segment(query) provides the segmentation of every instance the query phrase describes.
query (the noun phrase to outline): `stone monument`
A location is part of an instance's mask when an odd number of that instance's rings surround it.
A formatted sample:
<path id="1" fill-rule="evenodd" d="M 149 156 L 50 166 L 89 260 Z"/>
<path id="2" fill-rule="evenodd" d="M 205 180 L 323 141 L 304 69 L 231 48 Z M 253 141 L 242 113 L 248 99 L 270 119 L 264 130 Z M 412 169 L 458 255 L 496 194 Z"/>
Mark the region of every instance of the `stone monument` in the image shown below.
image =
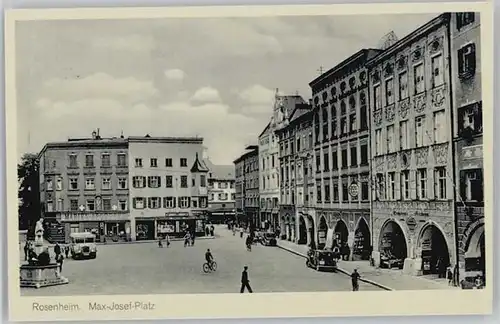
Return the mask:
<path id="1" fill-rule="evenodd" d="M 50 259 L 50 255 L 48 247 L 44 246 L 43 237 L 44 232 L 43 225 L 43 217 L 35 224 L 35 236 L 33 253 L 30 253 L 30 256 L 28 260 L 28 264 L 22 264 L 20 267 L 20 287 L 26 287 L 39 288 L 43 287 L 66 284 L 70 282 L 68 279 L 62 276 L 59 270 L 59 265 L 56 263 L 52 263 Z"/>

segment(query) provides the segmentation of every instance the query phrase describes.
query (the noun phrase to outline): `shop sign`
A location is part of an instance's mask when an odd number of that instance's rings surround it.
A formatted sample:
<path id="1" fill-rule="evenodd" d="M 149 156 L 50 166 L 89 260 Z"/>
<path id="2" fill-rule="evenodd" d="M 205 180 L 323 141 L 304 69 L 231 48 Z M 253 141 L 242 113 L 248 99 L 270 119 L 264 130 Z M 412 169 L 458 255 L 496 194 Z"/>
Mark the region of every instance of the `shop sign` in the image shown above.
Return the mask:
<path id="1" fill-rule="evenodd" d="M 165 215 L 167 217 L 189 217 L 189 213 L 185 212 L 166 212 Z"/>
<path id="2" fill-rule="evenodd" d="M 79 221 L 83 222 L 94 221 L 113 221 L 128 220 L 128 213 L 119 213 L 87 212 L 65 212 L 60 214 L 61 216 L 61 221 Z"/>

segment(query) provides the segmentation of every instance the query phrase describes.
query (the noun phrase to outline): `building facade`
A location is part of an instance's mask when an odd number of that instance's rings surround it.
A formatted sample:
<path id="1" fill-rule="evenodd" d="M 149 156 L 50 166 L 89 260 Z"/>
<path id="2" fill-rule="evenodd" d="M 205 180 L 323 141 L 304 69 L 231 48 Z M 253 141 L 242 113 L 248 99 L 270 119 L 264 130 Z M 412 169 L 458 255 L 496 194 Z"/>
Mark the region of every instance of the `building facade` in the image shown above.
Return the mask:
<path id="1" fill-rule="evenodd" d="M 469 12 L 451 14 L 451 74 L 453 86 L 453 135 L 455 144 L 456 182 L 456 209 L 459 269 L 460 279 L 473 280 L 475 276 L 479 275 L 485 279 L 484 201 L 483 186 L 483 137 L 481 78 L 481 68 L 480 17 L 479 13 Z"/>
<path id="2" fill-rule="evenodd" d="M 283 216 L 283 225 L 281 235 L 282 238 L 300 244 L 306 244 L 310 245 L 314 238 L 314 228 L 313 223 L 314 211 L 311 204 L 314 196 L 314 185 L 313 160 L 312 153 L 313 147 L 312 118 L 311 105 L 303 103 L 296 106 L 289 118 L 289 122 L 282 128 L 275 133 L 279 139 L 280 155 L 280 177 L 282 180 L 281 201 L 281 205 Z"/>
<path id="3" fill-rule="evenodd" d="M 316 225 L 318 248 L 339 248 L 346 258 L 351 255 L 357 258 L 368 259 L 371 251 L 370 210 L 370 192 L 369 188 L 370 170 L 370 148 L 368 90 L 368 74 L 365 62 L 381 52 L 375 49 L 365 49 L 354 54 L 310 83 L 313 95 L 314 111 L 314 133 L 315 137 L 314 150 L 316 168 L 315 177 L 317 194 L 315 204 L 317 220 Z"/>
<path id="4" fill-rule="evenodd" d="M 186 138 L 152 137 L 148 136 L 142 137 L 129 137 L 129 157 L 130 207 L 133 223 L 131 235 L 132 240 L 156 239 L 160 236 L 168 235 L 181 236 L 187 231 L 199 233 L 200 235 L 204 232 L 208 202 L 207 178 L 208 170 L 202 162 L 203 146 L 203 138 Z"/>
<path id="5" fill-rule="evenodd" d="M 401 261 L 400 265 L 405 272 L 413 274 L 442 273 L 448 265 L 455 264 L 454 208 L 452 130 L 450 126 L 452 118 L 451 101 L 449 14 L 442 14 L 394 44 L 368 63 L 370 70 L 369 78 L 371 122 L 372 182 L 372 215 L 373 255 L 376 266 L 383 260 Z"/>
<path id="6" fill-rule="evenodd" d="M 260 166 L 259 170 L 260 176 L 260 183 L 259 187 L 261 223 L 260 227 L 267 230 L 270 229 L 276 229 L 279 224 L 279 198 L 280 194 L 279 187 L 279 174 L 278 151 L 278 141 L 274 132 L 276 126 L 273 117 L 271 121 L 266 127 L 259 137 L 259 160 Z"/>
<path id="7" fill-rule="evenodd" d="M 210 223 L 217 223 L 221 224 L 235 221 L 235 201 L 236 197 L 235 180 L 235 167 L 231 165 L 215 165 L 209 160 L 205 158 L 205 164 L 209 170 L 208 177 L 208 219 Z"/>
<path id="8" fill-rule="evenodd" d="M 60 224 L 55 232 L 49 227 L 50 240 L 61 242 L 68 242 L 71 233 L 88 231 L 95 233 L 98 241 L 104 241 L 107 236 L 109 240 L 128 239 L 125 233 L 130 230 L 132 222 L 129 209 L 128 174 L 128 141 L 123 138 L 101 138 L 98 132 L 93 132 L 92 137 L 80 139 L 70 139 L 66 142 L 59 142 L 47 143 L 39 154 L 40 168 L 40 191 L 42 207 L 42 217 L 53 224 Z"/>
<path id="9" fill-rule="evenodd" d="M 251 145 L 246 147 L 246 152 L 233 162 L 236 168 L 236 193 L 237 215 L 237 221 L 240 225 L 247 226 L 252 230 L 257 229 L 261 223 L 260 217 L 259 182 L 259 158 L 258 145 Z M 241 208 L 240 214 L 237 208 Z"/>

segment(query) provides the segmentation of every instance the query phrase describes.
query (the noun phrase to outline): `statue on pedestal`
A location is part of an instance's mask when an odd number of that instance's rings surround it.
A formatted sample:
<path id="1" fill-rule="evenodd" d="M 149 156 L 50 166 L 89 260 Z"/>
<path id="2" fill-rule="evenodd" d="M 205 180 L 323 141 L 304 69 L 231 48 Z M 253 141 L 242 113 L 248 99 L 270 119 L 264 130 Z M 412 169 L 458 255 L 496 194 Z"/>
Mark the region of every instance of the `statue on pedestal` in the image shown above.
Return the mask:
<path id="1" fill-rule="evenodd" d="M 43 218 L 41 218 L 36 222 L 35 229 L 35 238 L 34 242 L 35 252 L 38 256 L 44 250 L 43 245 L 43 236 L 44 232 L 43 223 Z"/>

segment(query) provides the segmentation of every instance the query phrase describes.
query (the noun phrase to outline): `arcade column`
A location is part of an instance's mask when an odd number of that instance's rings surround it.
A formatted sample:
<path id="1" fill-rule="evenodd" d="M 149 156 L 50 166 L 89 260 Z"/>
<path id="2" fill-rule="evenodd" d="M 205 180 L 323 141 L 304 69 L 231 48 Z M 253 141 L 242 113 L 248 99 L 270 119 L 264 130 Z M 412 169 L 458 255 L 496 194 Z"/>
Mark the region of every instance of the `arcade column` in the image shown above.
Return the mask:
<path id="1" fill-rule="evenodd" d="M 136 241 L 136 222 L 135 217 L 132 216 L 130 219 L 130 237 L 131 241 Z"/>

